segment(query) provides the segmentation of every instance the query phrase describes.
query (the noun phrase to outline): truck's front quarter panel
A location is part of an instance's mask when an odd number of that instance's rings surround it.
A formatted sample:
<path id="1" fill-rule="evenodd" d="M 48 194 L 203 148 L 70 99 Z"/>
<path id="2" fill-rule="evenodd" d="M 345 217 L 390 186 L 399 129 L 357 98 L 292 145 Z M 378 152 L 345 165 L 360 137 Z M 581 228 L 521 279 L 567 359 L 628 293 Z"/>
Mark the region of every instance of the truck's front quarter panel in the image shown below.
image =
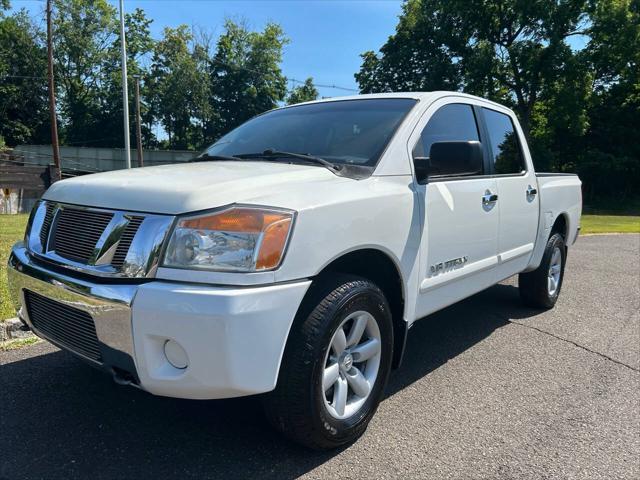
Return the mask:
<path id="1" fill-rule="evenodd" d="M 422 227 L 424 223 L 423 212 L 415 198 L 416 194 L 413 185 L 413 178 L 409 175 L 372 177 L 365 180 L 344 184 L 319 196 L 315 193 L 322 201 L 299 210 L 289 246 L 281 268 L 274 272 L 276 282 L 287 282 L 302 278 L 314 278 L 335 260 L 353 251 L 365 249 L 379 250 L 393 261 L 401 275 L 405 302 L 404 319 L 412 322 L 417 291 L 417 266 L 419 262 L 419 249 Z"/>

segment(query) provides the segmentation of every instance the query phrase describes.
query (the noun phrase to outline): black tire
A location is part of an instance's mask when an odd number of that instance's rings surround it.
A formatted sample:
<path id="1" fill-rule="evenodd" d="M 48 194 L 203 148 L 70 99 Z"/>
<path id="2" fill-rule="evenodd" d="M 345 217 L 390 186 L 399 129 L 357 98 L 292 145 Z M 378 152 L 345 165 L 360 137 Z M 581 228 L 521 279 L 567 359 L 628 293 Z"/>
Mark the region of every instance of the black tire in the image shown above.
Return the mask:
<path id="1" fill-rule="evenodd" d="M 553 308 L 557 300 L 560 293 L 563 281 L 566 258 L 566 246 L 563 238 L 559 233 L 554 233 L 547 242 L 540 266 L 536 270 L 519 274 L 519 290 L 521 298 L 526 305 L 534 308 L 547 309 Z M 548 285 L 549 272 L 553 256 L 557 248 L 561 255 L 559 279 L 555 291 L 551 292 Z"/>
<path id="2" fill-rule="evenodd" d="M 322 278 L 314 281 L 300 309 L 292 327 L 282 361 L 276 389 L 265 396 L 263 402 L 267 417 L 272 425 L 290 439 L 313 449 L 322 450 L 335 448 L 353 441 L 364 433 L 382 398 L 391 367 L 393 343 L 393 329 L 389 305 L 382 291 L 369 280 L 352 276 L 334 275 L 329 278 Z M 333 418 L 325 405 L 322 378 L 325 367 L 325 360 L 334 334 L 349 314 L 362 310 L 372 314 L 379 328 L 381 340 L 381 354 L 378 374 L 366 400 L 358 411 L 346 419 Z"/>

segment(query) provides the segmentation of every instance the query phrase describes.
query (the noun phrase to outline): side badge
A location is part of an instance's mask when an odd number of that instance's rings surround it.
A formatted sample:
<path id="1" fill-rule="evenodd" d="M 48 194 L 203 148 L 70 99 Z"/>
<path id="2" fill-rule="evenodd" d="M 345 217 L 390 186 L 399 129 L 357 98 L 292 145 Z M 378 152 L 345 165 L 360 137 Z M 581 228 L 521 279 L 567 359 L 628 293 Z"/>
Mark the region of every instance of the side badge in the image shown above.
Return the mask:
<path id="1" fill-rule="evenodd" d="M 441 273 L 444 273 L 448 271 L 455 270 L 464 266 L 468 261 L 468 255 L 463 257 L 453 259 L 430 266 L 430 276 L 435 276 Z"/>

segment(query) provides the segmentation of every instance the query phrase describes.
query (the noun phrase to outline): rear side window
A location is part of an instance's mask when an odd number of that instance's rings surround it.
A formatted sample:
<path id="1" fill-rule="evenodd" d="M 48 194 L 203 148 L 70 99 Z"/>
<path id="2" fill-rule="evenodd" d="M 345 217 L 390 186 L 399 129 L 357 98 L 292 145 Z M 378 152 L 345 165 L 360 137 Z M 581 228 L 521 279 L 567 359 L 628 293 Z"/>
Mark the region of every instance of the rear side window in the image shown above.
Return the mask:
<path id="1" fill-rule="evenodd" d="M 483 108 L 484 117 L 489 137 L 489 141 L 491 146 L 495 170 L 495 174 L 518 174 L 526 171 L 526 167 L 519 139 L 514 127 L 513 123 L 510 117 L 506 115 L 490 109 Z"/>
<path id="2" fill-rule="evenodd" d="M 436 142 L 451 141 L 479 141 L 479 135 L 476 120 L 471 106 L 466 104 L 450 104 L 442 107 L 434 113 L 422 132 L 421 137 L 413 151 L 413 157 L 428 157 L 432 144 Z M 442 172 L 444 176 L 448 172 Z"/>

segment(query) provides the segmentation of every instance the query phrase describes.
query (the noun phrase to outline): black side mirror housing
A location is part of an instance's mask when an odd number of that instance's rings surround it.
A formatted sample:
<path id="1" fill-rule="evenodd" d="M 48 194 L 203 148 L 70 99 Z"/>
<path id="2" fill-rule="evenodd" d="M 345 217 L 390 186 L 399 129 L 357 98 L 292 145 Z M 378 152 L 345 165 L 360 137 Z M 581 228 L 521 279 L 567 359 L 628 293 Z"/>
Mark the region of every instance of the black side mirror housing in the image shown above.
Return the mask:
<path id="1" fill-rule="evenodd" d="M 466 176 L 483 174 L 483 155 L 482 144 L 477 141 L 446 141 L 433 143 L 430 148 L 429 157 L 414 157 L 414 163 L 417 177 L 419 182 L 423 182 L 430 178 L 454 176 Z"/>

